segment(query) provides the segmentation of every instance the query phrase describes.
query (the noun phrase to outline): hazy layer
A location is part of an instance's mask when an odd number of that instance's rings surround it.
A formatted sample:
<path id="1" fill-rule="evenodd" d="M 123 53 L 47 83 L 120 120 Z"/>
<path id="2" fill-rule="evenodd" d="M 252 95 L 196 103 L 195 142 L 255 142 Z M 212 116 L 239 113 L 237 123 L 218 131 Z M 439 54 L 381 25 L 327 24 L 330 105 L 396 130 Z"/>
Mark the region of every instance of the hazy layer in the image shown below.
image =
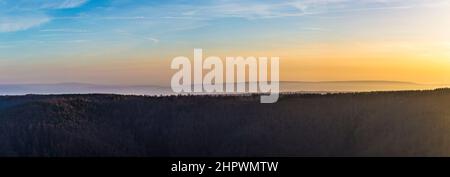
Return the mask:
<path id="1" fill-rule="evenodd" d="M 131 85 L 127 86 L 117 85 L 101 85 L 93 84 L 71 83 L 62 83 L 58 84 L 20 84 L 0 85 L 0 95 L 13 95 L 36 94 L 76 94 L 99 93 L 135 95 L 169 95 L 174 94 L 170 87 L 155 86 L 149 85 Z M 280 82 L 280 92 L 311 92 L 315 93 L 328 92 L 357 92 L 378 91 L 423 90 L 448 87 L 444 85 L 429 85 L 405 82 L 381 81 L 330 81 L 328 82 Z"/>

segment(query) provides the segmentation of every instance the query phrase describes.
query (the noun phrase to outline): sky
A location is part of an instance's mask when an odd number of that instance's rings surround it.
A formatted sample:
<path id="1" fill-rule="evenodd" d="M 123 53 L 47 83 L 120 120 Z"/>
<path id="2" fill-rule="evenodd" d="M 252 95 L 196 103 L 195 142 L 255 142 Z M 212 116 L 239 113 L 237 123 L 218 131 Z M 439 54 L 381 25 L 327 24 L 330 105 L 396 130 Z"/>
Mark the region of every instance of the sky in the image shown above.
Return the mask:
<path id="1" fill-rule="evenodd" d="M 213 1 L 195 0 L 0 0 L 0 84 L 81 82 L 86 83 L 119 84 L 168 85 L 174 71 L 170 69 L 170 61 L 177 56 L 193 56 L 193 48 L 202 48 L 206 56 L 280 56 L 280 80 L 292 81 L 390 80 L 435 84 L 450 84 L 450 0 L 264 0 L 217 0 Z"/>

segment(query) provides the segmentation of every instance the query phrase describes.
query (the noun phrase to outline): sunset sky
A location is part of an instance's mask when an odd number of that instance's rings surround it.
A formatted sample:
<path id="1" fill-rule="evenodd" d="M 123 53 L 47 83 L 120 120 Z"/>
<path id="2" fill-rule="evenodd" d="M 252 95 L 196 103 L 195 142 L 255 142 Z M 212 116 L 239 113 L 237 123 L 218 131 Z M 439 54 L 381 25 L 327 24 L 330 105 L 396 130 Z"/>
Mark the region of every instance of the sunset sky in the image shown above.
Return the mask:
<path id="1" fill-rule="evenodd" d="M 217 0 L 213 1 L 195 0 L 47 0 L 0 0 L 0 84 L 21 83 L 49 83 L 74 82 L 112 84 L 168 85 L 173 72 L 170 68 L 170 60 L 177 56 L 193 56 L 193 48 L 203 48 L 205 55 L 232 56 L 279 56 L 281 60 L 280 67 L 281 80 L 298 81 L 377 80 L 404 81 L 435 84 L 450 84 L 450 0 L 265 0 Z"/>

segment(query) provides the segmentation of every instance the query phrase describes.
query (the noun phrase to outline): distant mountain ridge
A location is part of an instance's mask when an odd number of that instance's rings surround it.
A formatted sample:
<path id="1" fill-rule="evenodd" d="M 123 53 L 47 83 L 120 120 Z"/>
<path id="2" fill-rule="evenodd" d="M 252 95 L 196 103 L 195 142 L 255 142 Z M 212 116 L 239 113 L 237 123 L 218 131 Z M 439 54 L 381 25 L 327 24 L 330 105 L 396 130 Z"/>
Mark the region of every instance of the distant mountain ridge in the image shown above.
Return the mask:
<path id="1" fill-rule="evenodd" d="M 349 81 L 282 81 L 282 83 L 319 83 L 325 84 L 326 83 L 357 83 L 361 84 L 363 83 L 380 84 L 382 83 L 387 84 L 385 83 L 394 84 L 403 84 L 420 85 L 424 85 L 422 84 L 417 83 L 413 82 L 399 81 L 394 81 L 376 80 L 351 80 Z"/>
<path id="2" fill-rule="evenodd" d="M 37 94 L 87 94 L 92 93 L 115 94 L 121 94 L 128 95 L 126 94 L 139 95 L 161 95 L 171 94 L 170 88 L 158 86 L 148 85 L 134 85 L 130 86 L 124 85 L 103 85 L 99 84 L 79 83 L 55 83 L 53 84 L 0 84 L 0 95 L 14 95 Z"/>

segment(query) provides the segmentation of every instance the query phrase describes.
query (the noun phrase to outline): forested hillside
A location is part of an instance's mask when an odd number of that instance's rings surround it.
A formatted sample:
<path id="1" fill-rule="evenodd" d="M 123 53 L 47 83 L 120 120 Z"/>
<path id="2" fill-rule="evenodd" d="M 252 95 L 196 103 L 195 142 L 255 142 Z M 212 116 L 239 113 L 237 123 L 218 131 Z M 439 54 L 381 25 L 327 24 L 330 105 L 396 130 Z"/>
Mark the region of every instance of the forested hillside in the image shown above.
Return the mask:
<path id="1" fill-rule="evenodd" d="M 0 156 L 450 156 L 450 90 L 444 89 L 430 91 L 417 91 L 327 94 L 283 94 L 277 104 L 259 104 L 259 96 L 178 96 L 156 97 L 110 95 L 48 95 L 6 96 L 0 97 Z"/>

